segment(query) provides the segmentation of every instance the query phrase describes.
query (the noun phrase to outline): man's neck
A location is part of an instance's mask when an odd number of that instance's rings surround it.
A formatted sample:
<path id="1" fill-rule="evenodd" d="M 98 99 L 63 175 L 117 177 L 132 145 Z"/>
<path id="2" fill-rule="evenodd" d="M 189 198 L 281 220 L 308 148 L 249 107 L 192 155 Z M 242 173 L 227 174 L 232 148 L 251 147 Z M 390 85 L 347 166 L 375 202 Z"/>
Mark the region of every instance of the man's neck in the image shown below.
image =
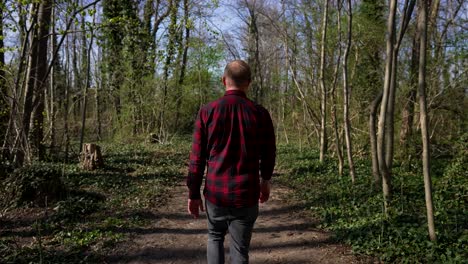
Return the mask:
<path id="1" fill-rule="evenodd" d="M 240 91 L 246 93 L 246 89 L 245 88 L 241 88 L 233 86 L 229 87 L 226 87 L 226 91 Z"/>

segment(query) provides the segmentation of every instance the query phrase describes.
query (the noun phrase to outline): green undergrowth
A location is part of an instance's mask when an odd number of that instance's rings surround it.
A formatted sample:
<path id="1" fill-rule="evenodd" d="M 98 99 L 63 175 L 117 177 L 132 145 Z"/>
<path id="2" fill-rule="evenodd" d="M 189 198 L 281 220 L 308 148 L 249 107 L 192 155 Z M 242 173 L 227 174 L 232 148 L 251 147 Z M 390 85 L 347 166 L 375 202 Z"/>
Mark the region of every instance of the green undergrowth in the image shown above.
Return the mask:
<path id="1" fill-rule="evenodd" d="M 119 143 L 100 143 L 104 157 L 105 167 L 94 171 L 84 171 L 77 164 L 65 163 L 40 163 L 21 171 L 20 175 L 27 179 L 37 176 L 39 171 L 57 175 L 65 189 L 59 201 L 51 201 L 45 205 L 33 202 L 27 203 L 4 203 L 0 220 L 0 263 L 105 263 L 105 256 L 116 244 L 129 238 L 131 234 L 136 233 L 157 218 L 151 211 L 164 203 L 168 197 L 168 190 L 179 182 L 186 167 L 190 143 L 182 140 L 173 140 L 173 142 L 165 144 L 133 143 L 129 144 Z M 11 179 L 9 187 L 4 184 L 0 186 L 4 190 L 10 188 L 10 196 L 14 196 L 16 192 L 13 186 L 15 181 Z"/>
<path id="2" fill-rule="evenodd" d="M 432 173 L 436 231 L 438 238 L 437 242 L 431 242 L 428 237 L 423 178 L 419 159 L 401 164 L 395 162 L 393 170 L 393 198 L 388 217 L 384 213 L 381 190 L 373 185 L 370 158 L 365 157 L 356 161 L 357 181 L 353 186 L 345 168 L 344 176 L 338 176 L 336 161 L 331 159 L 320 164 L 316 150 L 297 148 L 291 145 L 278 147 L 278 169 L 282 172 L 279 180 L 295 189 L 296 198 L 303 200 L 311 213 L 321 220 L 321 226 L 334 232 L 336 240 L 350 244 L 356 253 L 371 255 L 387 263 L 467 263 L 468 233 L 468 159 L 465 154 L 451 160 L 433 160 L 431 169 Z"/>

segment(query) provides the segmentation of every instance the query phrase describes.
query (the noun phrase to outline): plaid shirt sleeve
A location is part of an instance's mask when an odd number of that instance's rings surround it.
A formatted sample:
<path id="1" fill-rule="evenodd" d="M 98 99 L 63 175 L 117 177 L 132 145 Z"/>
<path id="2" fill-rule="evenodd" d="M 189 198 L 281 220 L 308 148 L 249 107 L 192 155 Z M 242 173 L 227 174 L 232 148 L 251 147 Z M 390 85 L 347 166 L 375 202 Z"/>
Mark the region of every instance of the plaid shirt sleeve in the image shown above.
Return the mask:
<path id="1" fill-rule="evenodd" d="M 201 195 L 200 190 L 201 186 L 206 165 L 206 152 L 207 138 L 205 125 L 202 118 L 203 112 L 203 107 L 199 112 L 196 120 L 194 129 L 192 147 L 190 157 L 189 170 L 186 183 L 188 187 L 189 191 L 189 199 L 201 199 Z"/>
<path id="2" fill-rule="evenodd" d="M 276 154 L 276 143 L 273 124 L 271 117 L 269 113 L 266 109 L 261 106 L 257 106 L 259 110 L 261 123 L 260 152 L 260 175 L 262 179 L 266 180 L 270 180 L 272 176 L 275 164 Z"/>

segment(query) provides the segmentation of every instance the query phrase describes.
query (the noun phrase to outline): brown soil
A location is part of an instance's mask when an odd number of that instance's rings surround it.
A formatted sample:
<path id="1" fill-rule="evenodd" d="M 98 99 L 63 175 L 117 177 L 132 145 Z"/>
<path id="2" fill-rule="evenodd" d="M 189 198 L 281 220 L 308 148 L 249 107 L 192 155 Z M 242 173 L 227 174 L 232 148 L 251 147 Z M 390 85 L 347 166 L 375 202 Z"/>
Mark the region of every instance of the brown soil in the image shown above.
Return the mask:
<path id="1" fill-rule="evenodd" d="M 255 226 L 251 244 L 250 263 L 283 263 L 287 264 L 304 263 L 374 263 L 370 258 L 354 256 L 351 252 L 350 248 L 333 242 L 329 233 L 315 227 L 317 222 L 300 209 L 300 204 L 291 202 L 289 189 L 279 186 L 273 186 L 272 195 L 267 203 L 260 205 L 260 214 Z M 193 219 L 188 215 L 186 207 L 186 188 L 182 183 L 175 187 L 167 204 L 154 212 L 154 221 L 149 225 L 140 229 L 133 234 L 131 240 L 120 245 L 107 256 L 106 263 L 142 263 L 185 264 L 206 263 L 206 218 L 204 213 L 199 219 Z M 225 243 L 227 263 L 230 263 L 227 244 L 229 240 L 228 235 Z"/>

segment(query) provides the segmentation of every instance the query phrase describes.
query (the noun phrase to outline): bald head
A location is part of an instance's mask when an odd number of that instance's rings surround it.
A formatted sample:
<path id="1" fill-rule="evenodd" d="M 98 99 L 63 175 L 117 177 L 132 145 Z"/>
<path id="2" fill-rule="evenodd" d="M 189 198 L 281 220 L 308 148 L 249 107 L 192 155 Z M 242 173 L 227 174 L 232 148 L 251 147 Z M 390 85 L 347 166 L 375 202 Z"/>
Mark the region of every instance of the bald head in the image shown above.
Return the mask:
<path id="1" fill-rule="evenodd" d="M 241 60 L 234 60 L 227 64 L 225 68 L 224 73 L 223 79 L 226 86 L 232 85 L 238 88 L 247 88 L 251 81 L 251 72 L 250 67 L 245 61 Z"/>

